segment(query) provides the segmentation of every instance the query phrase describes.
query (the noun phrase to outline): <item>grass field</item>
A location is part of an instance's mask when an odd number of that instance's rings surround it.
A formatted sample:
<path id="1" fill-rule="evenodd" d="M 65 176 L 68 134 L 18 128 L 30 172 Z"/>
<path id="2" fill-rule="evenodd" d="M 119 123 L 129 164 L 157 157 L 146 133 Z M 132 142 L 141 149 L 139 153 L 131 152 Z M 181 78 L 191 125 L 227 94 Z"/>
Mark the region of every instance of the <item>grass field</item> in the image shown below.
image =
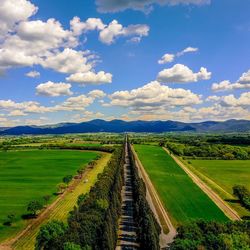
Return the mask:
<path id="1" fill-rule="evenodd" d="M 135 149 L 139 157 L 154 185 L 161 198 L 175 225 L 196 219 L 223 221 L 227 221 L 228 219 L 224 214 L 197 185 L 193 183 L 189 177 L 163 149 L 157 146 L 141 145 L 134 145 Z"/>
<path id="2" fill-rule="evenodd" d="M 6 238 L 14 235 L 24 227 L 26 222 L 20 218 L 21 216 L 26 213 L 26 207 L 28 202 L 32 200 L 42 199 L 43 195 L 52 195 L 56 190 L 56 185 L 61 182 L 64 176 L 70 174 L 75 174 L 78 169 L 97 157 L 98 153 L 96 152 L 69 151 L 49 150 L 42 150 L 40 151 L 18 151 L 0 152 L 0 241 Z M 3 225 L 9 213 L 13 213 L 16 215 L 17 219 L 14 225 L 10 227 Z M 55 196 L 50 200 L 55 200 Z"/>
<path id="3" fill-rule="evenodd" d="M 185 164 L 190 167 L 188 168 L 193 167 L 194 171 L 198 171 L 199 176 L 210 185 L 210 187 L 214 189 L 222 198 L 228 200 L 236 198 L 233 196 L 232 187 L 239 184 L 246 186 L 250 191 L 250 160 L 189 160 L 190 164 Z M 250 216 L 250 212 L 240 206 L 239 204 L 230 202 L 228 203 L 242 216 Z"/>
<path id="4" fill-rule="evenodd" d="M 60 220 L 66 222 L 69 212 L 73 209 L 77 202 L 78 197 L 80 194 L 84 194 L 89 192 L 91 187 L 93 186 L 97 179 L 98 174 L 102 172 L 104 168 L 107 164 L 111 157 L 111 154 L 105 153 L 100 153 L 103 157 L 97 161 L 97 165 L 93 169 L 87 170 L 87 173 L 85 173 L 83 178 L 72 191 L 69 191 L 65 193 L 64 197 L 57 202 L 56 203 L 52 210 L 47 213 L 44 217 L 42 221 L 39 221 L 32 226 L 32 229 L 27 231 L 18 241 L 14 243 L 12 247 L 16 250 L 33 250 L 34 248 L 36 237 L 37 234 L 41 225 L 44 224 L 50 220 Z M 88 179 L 87 183 L 84 182 L 84 179 Z"/>

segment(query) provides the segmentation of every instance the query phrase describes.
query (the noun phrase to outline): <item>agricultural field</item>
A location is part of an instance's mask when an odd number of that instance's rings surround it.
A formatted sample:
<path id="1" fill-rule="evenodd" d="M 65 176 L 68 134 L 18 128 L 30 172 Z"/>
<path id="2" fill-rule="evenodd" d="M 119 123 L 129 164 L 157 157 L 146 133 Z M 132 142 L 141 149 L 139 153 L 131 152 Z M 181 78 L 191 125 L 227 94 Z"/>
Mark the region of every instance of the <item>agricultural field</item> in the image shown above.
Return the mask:
<path id="1" fill-rule="evenodd" d="M 67 175 L 72 175 L 76 174 L 77 170 L 85 167 L 87 163 L 97 158 L 99 153 L 95 152 L 54 150 L 32 150 L 28 151 L 14 151 L 0 152 L 0 241 L 14 235 L 24 227 L 27 221 L 21 219 L 22 215 L 27 214 L 26 208 L 28 203 L 33 200 L 42 200 L 42 197 L 46 195 L 52 195 L 51 202 L 57 197 L 53 193 L 57 192 L 56 185 L 61 182 L 63 177 Z M 16 220 L 15 222 L 11 227 L 2 225 L 6 220 L 7 215 L 11 213 L 15 214 Z"/>
<path id="2" fill-rule="evenodd" d="M 242 216 L 250 216 L 250 212 L 245 209 L 235 202 L 236 198 L 233 195 L 233 191 L 232 189 L 234 185 L 242 185 L 249 189 L 250 189 L 250 160 L 229 160 L 231 161 L 225 160 L 195 160 L 191 159 L 191 160 L 185 162 L 188 167 L 196 173 L 215 191 L 224 199 L 229 202 L 229 206 L 230 205 Z"/>
<path id="3" fill-rule="evenodd" d="M 221 222 L 229 220 L 224 214 L 196 184 L 195 185 L 188 176 L 166 152 L 160 146 L 140 145 L 133 145 L 141 161 L 161 198 L 175 225 L 176 225 L 197 219 L 203 219 L 208 221 L 215 220 Z"/>
<path id="4" fill-rule="evenodd" d="M 96 166 L 93 168 L 87 170 L 84 174 L 82 179 L 79 183 L 78 180 L 76 184 L 72 189 L 66 191 L 63 197 L 59 197 L 57 201 L 51 205 L 53 206 L 47 213 L 45 210 L 45 214 L 42 214 L 36 223 L 32 226 L 32 230 L 29 230 L 23 234 L 21 238 L 20 238 L 12 245 L 15 250 L 30 250 L 34 249 L 36 238 L 37 235 L 41 226 L 53 220 L 59 220 L 65 223 L 67 222 L 69 212 L 73 210 L 77 203 L 78 197 L 83 194 L 83 195 L 88 194 L 92 186 L 96 183 L 98 175 L 101 174 L 111 158 L 111 154 L 101 152 L 102 157 L 96 161 Z M 86 182 L 83 180 L 89 180 Z"/>

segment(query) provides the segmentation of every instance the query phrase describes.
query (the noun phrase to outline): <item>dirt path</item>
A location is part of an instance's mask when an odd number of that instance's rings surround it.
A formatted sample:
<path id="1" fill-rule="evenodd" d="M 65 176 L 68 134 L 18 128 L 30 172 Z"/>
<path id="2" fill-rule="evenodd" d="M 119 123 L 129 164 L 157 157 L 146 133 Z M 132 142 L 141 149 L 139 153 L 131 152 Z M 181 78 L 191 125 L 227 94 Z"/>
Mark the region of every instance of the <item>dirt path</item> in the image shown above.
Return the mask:
<path id="1" fill-rule="evenodd" d="M 0 250 L 5 250 L 18 249 L 29 250 L 34 248 L 34 243 L 36 235 L 41 225 L 50 219 L 57 215 L 61 217 L 67 215 L 68 211 L 64 213 L 63 211 L 63 205 L 65 198 L 67 201 L 67 203 L 69 202 L 72 204 L 64 204 L 67 208 L 73 204 L 72 208 L 76 203 L 78 195 L 74 198 L 74 205 L 69 198 L 70 196 L 74 195 L 74 191 L 79 188 L 81 188 L 81 184 L 85 184 L 84 185 L 87 192 L 90 189 L 91 185 L 90 181 L 86 183 L 84 183 L 84 180 L 87 179 L 89 180 L 92 173 L 96 173 L 96 176 L 104 167 L 110 158 L 110 154 L 106 154 L 102 153 L 102 158 L 97 161 L 97 165 L 93 168 L 86 168 L 81 178 L 72 180 L 74 181 L 65 192 L 61 195 L 40 214 L 37 218 L 32 220 L 27 227 L 23 230 L 15 237 L 0 244 Z M 98 171 L 96 170 L 99 166 L 100 168 Z M 58 215 L 58 212 L 63 214 Z M 82 194 L 84 190 L 80 191 Z M 62 219 L 60 218 L 54 218 L 57 219 Z"/>
<path id="2" fill-rule="evenodd" d="M 152 211 L 153 211 L 162 229 L 162 231 L 160 237 L 160 247 L 162 248 L 166 248 L 171 243 L 172 243 L 177 233 L 170 219 L 168 214 L 161 201 L 157 192 L 148 175 L 145 170 L 134 149 L 132 145 L 131 147 L 136 161 L 137 168 L 138 166 L 139 173 L 143 179 L 147 189 L 147 199 Z"/>
<path id="3" fill-rule="evenodd" d="M 232 220 L 241 220 L 240 216 L 238 215 L 236 211 L 235 211 L 228 205 L 226 203 L 222 198 L 218 195 L 208 186 L 196 175 L 181 162 L 177 157 L 170 153 L 167 149 L 163 147 L 163 148 L 176 162 L 188 175 L 193 181 L 196 185 L 197 185 L 209 196 L 211 200 L 213 200 L 216 205 L 224 212 L 226 216 L 230 218 Z"/>
<path id="4" fill-rule="evenodd" d="M 137 234 L 138 228 L 135 222 L 134 211 L 135 210 L 134 205 L 135 205 L 133 195 L 133 191 L 131 170 L 131 166 L 129 157 L 128 152 L 128 145 L 126 141 L 125 148 L 125 153 L 124 176 L 124 187 L 123 185 L 121 196 L 122 194 L 122 212 L 121 217 L 119 220 L 119 228 L 117 245 L 116 250 L 130 250 L 139 249 L 138 236 Z"/>

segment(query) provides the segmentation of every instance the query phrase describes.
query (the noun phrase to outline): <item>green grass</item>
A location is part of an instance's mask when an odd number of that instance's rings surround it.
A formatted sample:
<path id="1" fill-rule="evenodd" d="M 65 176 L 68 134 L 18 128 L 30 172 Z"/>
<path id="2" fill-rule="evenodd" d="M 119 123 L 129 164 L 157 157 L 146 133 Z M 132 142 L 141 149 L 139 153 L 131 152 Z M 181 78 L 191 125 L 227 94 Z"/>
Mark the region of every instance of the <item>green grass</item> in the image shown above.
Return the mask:
<path id="1" fill-rule="evenodd" d="M 18 151 L 0 152 L 0 241 L 14 235 L 24 227 L 26 222 L 20 218 L 21 216 L 26 213 L 26 207 L 28 202 L 35 199 L 41 199 L 45 195 L 52 195 L 56 190 L 56 185 L 62 181 L 62 177 L 69 174 L 75 174 L 78 169 L 97 157 L 98 153 L 96 152 L 70 151 L 56 150 L 39 150 L 35 151 Z M 17 220 L 13 226 L 9 227 L 3 225 L 9 212 L 16 214 Z"/>
<path id="2" fill-rule="evenodd" d="M 236 198 L 233 195 L 232 189 L 234 185 L 245 185 L 250 191 L 250 160 L 189 160 L 192 167 L 196 170 L 203 180 L 207 182 L 210 186 L 212 188 L 224 199 L 228 200 Z M 250 216 L 250 212 L 245 209 L 236 203 L 229 202 L 229 206 L 230 205 L 242 216 Z M 186 164 L 187 166 L 190 164 Z"/>
<path id="3" fill-rule="evenodd" d="M 196 219 L 223 221 L 227 221 L 228 219 L 224 214 L 196 184 L 195 185 L 188 176 L 166 152 L 161 148 L 157 146 L 141 145 L 134 145 L 135 149 L 141 161 L 153 183 L 165 207 L 169 213 L 175 225 Z"/>

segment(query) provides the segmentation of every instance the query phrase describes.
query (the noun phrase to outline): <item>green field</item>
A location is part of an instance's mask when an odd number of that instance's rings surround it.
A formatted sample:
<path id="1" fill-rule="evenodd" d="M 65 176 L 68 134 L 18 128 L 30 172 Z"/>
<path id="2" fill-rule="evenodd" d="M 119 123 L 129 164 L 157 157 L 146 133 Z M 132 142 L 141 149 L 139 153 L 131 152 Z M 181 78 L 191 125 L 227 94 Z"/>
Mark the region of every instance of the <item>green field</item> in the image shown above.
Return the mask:
<path id="1" fill-rule="evenodd" d="M 223 199 L 234 199 L 232 189 L 233 185 L 245 185 L 250 191 L 250 160 L 189 160 L 189 161 L 195 170 L 209 178 L 212 182 L 201 176 Z M 250 216 L 250 212 L 245 209 L 234 203 L 228 203 L 236 209 L 241 216 Z M 186 164 L 187 166 L 190 164 Z"/>
<path id="2" fill-rule="evenodd" d="M 25 226 L 25 221 L 21 219 L 21 216 L 26 213 L 26 207 L 28 202 L 32 200 L 42 199 L 43 195 L 52 195 L 56 190 L 56 185 L 62 181 L 62 177 L 69 174 L 75 174 L 78 169 L 97 157 L 98 153 L 96 152 L 52 150 L 17 151 L 0 152 L 0 241 L 14 234 Z M 14 213 L 18 219 L 13 226 L 9 227 L 3 225 L 9 213 Z"/>
<path id="3" fill-rule="evenodd" d="M 224 214 L 196 184 L 195 185 L 188 176 L 177 164 L 161 147 L 145 145 L 134 145 L 135 149 L 141 161 L 153 183 L 173 221 L 175 224 L 184 223 L 196 219 L 223 221 L 227 221 L 228 219 Z"/>

